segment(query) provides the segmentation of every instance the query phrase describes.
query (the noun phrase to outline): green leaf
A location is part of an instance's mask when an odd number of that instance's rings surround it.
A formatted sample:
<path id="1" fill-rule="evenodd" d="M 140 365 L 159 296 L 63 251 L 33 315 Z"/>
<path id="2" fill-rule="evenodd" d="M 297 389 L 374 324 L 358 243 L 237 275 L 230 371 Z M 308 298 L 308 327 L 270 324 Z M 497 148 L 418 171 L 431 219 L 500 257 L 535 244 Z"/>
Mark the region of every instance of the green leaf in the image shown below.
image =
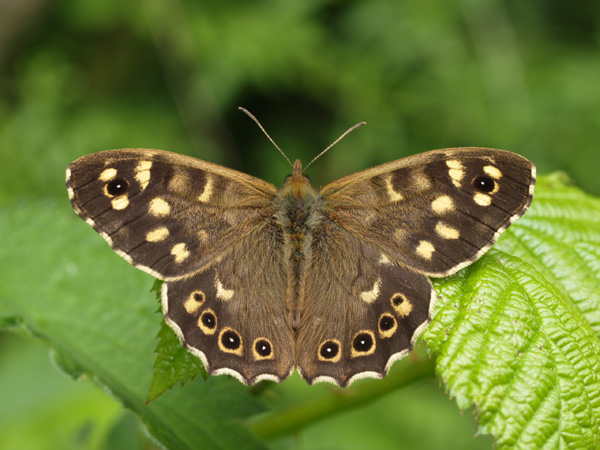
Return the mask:
<path id="1" fill-rule="evenodd" d="M 570 299 L 587 320 L 598 337 L 600 337 L 600 200 L 586 194 L 571 184 L 567 176 L 561 172 L 539 179 L 531 209 L 503 238 L 496 246 L 532 264 L 548 282 L 560 290 L 562 295 Z"/>
<path id="2" fill-rule="evenodd" d="M 435 282 L 439 297 L 434 320 L 425 335 L 429 348 L 437 353 L 437 373 L 461 408 L 475 404 L 481 432 L 494 435 L 499 449 L 576 449 L 600 447 L 600 341 L 598 337 L 598 315 L 600 284 L 600 202 L 565 183 L 560 175 L 540 179 L 531 210 L 505 233 L 494 249 L 478 262 L 453 276 Z"/>
<path id="3" fill-rule="evenodd" d="M 60 367 L 72 376 L 84 374 L 102 386 L 124 405 L 136 412 L 152 435 L 167 448 L 264 448 L 259 440 L 238 421 L 260 412 L 264 409 L 242 384 L 226 377 L 212 377 L 206 382 L 199 380 L 189 383 L 184 388 L 173 388 L 151 403 L 145 404 L 152 376 L 154 337 L 162 319 L 155 311 L 155 304 L 148 290 L 153 278 L 133 269 L 114 254 L 96 234 L 72 212 L 67 202 L 38 201 L 3 206 L 0 216 L 0 268 L 3 278 L 0 288 L 0 324 L 12 327 L 20 325 L 52 347 Z M 129 276 L 121 276 L 124 270 Z"/>
<path id="4" fill-rule="evenodd" d="M 152 401 L 179 382 L 183 385 L 188 381 L 195 378 L 199 373 L 205 381 L 208 376 L 204 368 L 200 359 L 188 352 L 172 329 L 163 321 L 158 334 L 159 341 L 155 351 L 157 354 L 154 366 L 154 373 L 147 401 Z"/>
<path id="5" fill-rule="evenodd" d="M 199 373 L 205 381 L 208 376 L 200 359 L 191 354 L 187 350 L 181 343 L 174 331 L 163 320 L 157 337 L 159 340 L 155 352 L 157 354 L 154 365 L 154 373 L 147 400 L 149 402 L 157 398 L 169 389 L 179 382 L 183 385 L 188 381 L 195 378 Z M 156 279 L 151 290 L 155 293 L 157 300 L 161 301 L 161 289 L 163 282 Z M 161 307 L 158 312 L 162 311 Z"/>

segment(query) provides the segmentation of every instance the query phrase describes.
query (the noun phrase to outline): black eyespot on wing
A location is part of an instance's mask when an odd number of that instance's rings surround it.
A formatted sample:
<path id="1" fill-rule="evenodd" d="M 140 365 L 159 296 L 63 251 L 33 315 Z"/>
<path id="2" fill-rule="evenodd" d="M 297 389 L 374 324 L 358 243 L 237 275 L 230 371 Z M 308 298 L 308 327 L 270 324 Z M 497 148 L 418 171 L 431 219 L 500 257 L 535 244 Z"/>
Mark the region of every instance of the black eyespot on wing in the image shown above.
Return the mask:
<path id="1" fill-rule="evenodd" d="M 368 352 L 372 348 L 374 344 L 372 336 L 368 333 L 359 333 L 354 339 L 352 344 L 355 351 L 361 353 Z"/>
<path id="2" fill-rule="evenodd" d="M 496 185 L 496 181 L 491 177 L 482 175 L 474 178 L 472 184 L 476 190 L 487 193 L 491 192 L 495 189 Z"/>
<path id="3" fill-rule="evenodd" d="M 221 342 L 224 347 L 229 350 L 236 350 L 240 348 L 241 344 L 241 340 L 239 334 L 232 330 L 228 330 L 223 332 L 221 336 Z"/>
<path id="4" fill-rule="evenodd" d="M 211 330 L 215 328 L 216 326 L 216 318 L 214 314 L 211 312 L 207 311 L 202 314 L 200 319 L 202 323 L 206 328 Z"/>
<path id="5" fill-rule="evenodd" d="M 394 327 L 395 323 L 395 319 L 390 315 L 382 315 L 379 322 L 379 327 L 381 331 L 388 331 Z"/>
<path id="6" fill-rule="evenodd" d="M 324 359 L 328 360 L 336 358 L 340 351 L 340 347 L 338 343 L 334 341 L 329 340 L 324 342 L 321 346 L 319 352 L 320 356 Z"/>
<path id="7" fill-rule="evenodd" d="M 255 350 L 258 355 L 264 358 L 268 357 L 272 352 L 272 348 L 270 343 L 265 339 L 258 339 L 255 343 Z"/>
<path id="8" fill-rule="evenodd" d="M 120 196 L 126 194 L 129 189 L 129 183 L 125 179 L 121 178 L 116 178 L 107 183 L 106 187 L 107 191 L 110 195 L 115 197 Z"/>

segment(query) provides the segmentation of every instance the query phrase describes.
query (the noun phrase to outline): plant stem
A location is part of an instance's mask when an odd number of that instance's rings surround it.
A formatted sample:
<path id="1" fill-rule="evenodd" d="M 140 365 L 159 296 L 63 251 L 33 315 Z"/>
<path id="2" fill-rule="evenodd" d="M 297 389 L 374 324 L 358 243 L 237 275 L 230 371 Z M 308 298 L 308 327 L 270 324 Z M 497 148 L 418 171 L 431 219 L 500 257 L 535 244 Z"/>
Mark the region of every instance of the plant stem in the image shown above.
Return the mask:
<path id="1" fill-rule="evenodd" d="M 291 408 L 286 410 L 272 413 L 247 422 L 246 426 L 261 439 L 266 440 L 295 433 L 303 428 L 330 416 L 344 412 L 375 400 L 395 390 L 426 378 L 433 377 L 435 364 L 434 360 L 427 358 L 422 358 L 418 361 L 403 360 L 404 368 L 399 366 L 383 380 L 372 380 L 350 388 L 335 390 L 331 394 Z"/>

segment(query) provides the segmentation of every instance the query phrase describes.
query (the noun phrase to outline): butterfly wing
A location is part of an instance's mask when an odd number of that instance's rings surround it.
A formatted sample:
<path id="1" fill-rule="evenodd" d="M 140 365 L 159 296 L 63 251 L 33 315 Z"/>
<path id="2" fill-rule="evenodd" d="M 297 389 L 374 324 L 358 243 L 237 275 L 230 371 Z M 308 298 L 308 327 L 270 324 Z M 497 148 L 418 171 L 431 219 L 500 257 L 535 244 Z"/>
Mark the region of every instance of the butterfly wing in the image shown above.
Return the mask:
<path id="1" fill-rule="evenodd" d="M 314 228 L 308 260 L 297 345 L 299 370 L 309 382 L 326 380 L 344 386 L 358 378 L 384 376 L 394 360 L 408 353 L 420 332 L 429 321 L 435 300 L 435 293 L 427 276 L 446 276 L 477 260 L 513 221 L 524 214 L 531 202 L 535 180 L 535 167 L 526 159 L 509 152 L 479 148 L 460 148 L 434 151 L 402 159 L 343 178 L 321 189 L 323 220 Z"/>
<path id="2" fill-rule="evenodd" d="M 273 220 L 273 199 L 276 193 L 275 187 L 259 179 L 216 165 L 168 152 L 142 149 L 125 149 L 102 152 L 82 157 L 71 164 L 67 170 L 67 187 L 74 210 L 108 241 L 116 252 L 135 266 L 165 281 L 163 285 L 163 312 L 166 320 L 189 350 L 202 359 L 209 373 L 233 375 L 248 385 L 262 379 L 282 380 L 294 368 L 292 334 L 286 302 L 287 273 L 283 262 L 282 229 Z"/>
<path id="3" fill-rule="evenodd" d="M 272 215 L 272 200 L 276 192 L 275 187 L 259 179 L 216 165 L 185 156 L 163 151 L 140 149 L 124 149 L 96 153 L 85 156 L 72 163 L 67 170 L 67 186 L 73 209 L 108 242 L 115 251 L 133 265 L 161 279 L 179 279 L 197 272 L 236 241 L 249 233 Z"/>
<path id="4" fill-rule="evenodd" d="M 390 259 L 416 271 L 437 277 L 450 275 L 476 260 L 485 253 L 509 225 L 524 214 L 531 202 L 535 183 L 535 166 L 528 160 L 511 152 L 481 148 L 458 148 L 433 151 L 409 157 L 357 173 L 327 185 L 320 192 L 327 205 L 326 215 L 331 220 L 385 252 Z"/>
<path id="5" fill-rule="evenodd" d="M 208 372 L 214 374 L 230 374 L 247 385 L 265 379 L 279 382 L 291 373 L 295 364 L 293 354 L 293 334 L 286 302 L 287 272 L 282 255 L 283 238 L 280 226 L 273 222 L 267 222 L 234 244 L 213 264 L 201 272 L 186 279 L 164 282 L 163 287 L 163 311 L 166 321 L 176 332 L 184 344 L 192 353 L 201 358 Z"/>
<path id="6" fill-rule="evenodd" d="M 307 269 L 296 346 L 298 370 L 309 383 L 326 381 L 345 386 L 360 378 L 385 376 L 394 361 L 406 355 L 430 318 L 430 312 L 435 301 L 435 293 L 428 278 L 389 260 L 381 250 L 348 232 L 335 223 L 325 222 L 315 229 L 310 252 L 310 263 Z"/>

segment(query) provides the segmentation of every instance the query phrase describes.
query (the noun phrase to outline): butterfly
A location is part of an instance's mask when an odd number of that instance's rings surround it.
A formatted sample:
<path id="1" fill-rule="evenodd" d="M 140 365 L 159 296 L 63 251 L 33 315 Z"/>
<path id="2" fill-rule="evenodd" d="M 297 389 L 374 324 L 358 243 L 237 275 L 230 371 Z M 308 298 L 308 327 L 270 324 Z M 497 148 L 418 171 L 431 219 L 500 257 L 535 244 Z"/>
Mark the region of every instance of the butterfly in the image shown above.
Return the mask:
<path id="1" fill-rule="evenodd" d="M 81 157 L 68 166 L 66 184 L 74 211 L 89 224 L 129 263 L 163 281 L 162 300 L 164 319 L 191 353 L 199 357 L 209 373 L 231 375 L 248 385 L 263 380 L 282 381 L 296 369 L 309 384 L 326 380 L 343 387 L 362 377 L 384 377 L 394 361 L 406 355 L 430 320 L 437 296 L 428 277 L 446 277 L 479 259 L 511 224 L 525 213 L 532 201 L 536 172 L 533 163 L 512 152 L 483 148 L 450 148 L 423 153 L 371 168 L 343 178 L 318 189 L 312 187 L 298 160 L 281 188 L 235 170 L 174 153 L 147 149 L 126 149 L 106 151 Z"/>

